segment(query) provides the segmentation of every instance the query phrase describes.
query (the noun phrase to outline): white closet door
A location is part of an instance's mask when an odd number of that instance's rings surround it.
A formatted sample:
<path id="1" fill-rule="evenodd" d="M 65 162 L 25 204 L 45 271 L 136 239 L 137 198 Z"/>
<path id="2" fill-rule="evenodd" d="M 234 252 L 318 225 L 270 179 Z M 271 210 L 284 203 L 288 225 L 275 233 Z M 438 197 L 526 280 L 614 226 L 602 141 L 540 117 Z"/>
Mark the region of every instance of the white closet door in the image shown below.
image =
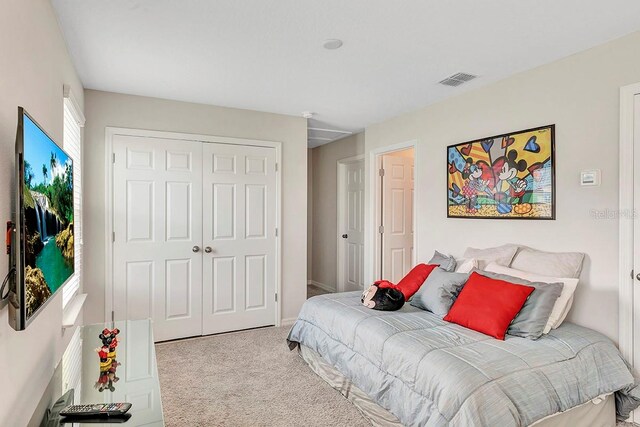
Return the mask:
<path id="1" fill-rule="evenodd" d="M 382 243 L 382 278 L 397 284 L 412 267 L 413 253 L 413 191 L 414 187 L 413 166 L 413 158 L 389 155 L 385 155 L 382 159 L 384 173 L 383 178 L 383 199 L 382 222 L 383 226 Z"/>
<path id="2" fill-rule="evenodd" d="M 640 374 L 640 292 L 638 292 L 640 284 L 640 227 L 636 216 L 640 209 L 640 94 L 634 95 L 634 139 L 633 143 L 634 149 L 634 210 L 630 213 L 620 212 L 629 216 L 621 216 L 620 221 L 630 221 L 634 224 L 633 228 L 634 232 L 634 245 L 633 249 L 634 257 L 634 262 L 633 275 L 635 275 L 633 298 L 634 315 L 633 334 L 634 349 L 632 362 L 633 366 L 634 374 Z M 640 421 L 640 409 L 636 409 L 633 413 L 631 420 L 637 423 Z"/>
<path id="3" fill-rule="evenodd" d="M 145 137 L 115 136 L 114 141 L 114 231 L 113 264 L 114 315 L 117 320 L 154 319 L 154 337 L 157 341 L 202 335 L 202 253 L 192 251 L 202 246 L 202 143 L 189 141 Z"/>
<path id="4" fill-rule="evenodd" d="M 363 274 L 364 270 L 363 264 L 364 258 L 364 229 L 363 225 L 364 217 L 363 207 L 364 199 L 364 160 L 359 160 L 344 165 L 341 183 L 344 187 L 339 193 L 343 196 L 339 233 L 341 234 L 339 243 L 340 247 L 340 280 L 338 284 L 338 292 L 347 291 L 363 290 L 364 286 Z"/>
<path id="5" fill-rule="evenodd" d="M 255 147 L 205 143 L 203 147 L 203 243 L 207 252 L 204 253 L 203 280 L 203 333 L 208 334 L 275 324 L 276 190 L 276 153 L 274 148 Z"/>

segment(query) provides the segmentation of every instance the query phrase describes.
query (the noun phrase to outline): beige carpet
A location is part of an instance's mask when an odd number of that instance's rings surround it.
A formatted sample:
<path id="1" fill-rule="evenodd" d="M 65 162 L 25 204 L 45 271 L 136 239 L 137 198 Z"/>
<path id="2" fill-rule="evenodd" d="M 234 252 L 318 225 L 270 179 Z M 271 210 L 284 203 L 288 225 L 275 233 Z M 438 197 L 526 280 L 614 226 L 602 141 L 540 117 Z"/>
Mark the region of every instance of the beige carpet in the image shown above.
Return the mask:
<path id="1" fill-rule="evenodd" d="M 307 298 L 311 298 L 311 297 L 325 294 L 330 293 L 324 289 L 312 284 L 308 284 L 307 287 Z"/>
<path id="2" fill-rule="evenodd" d="M 368 422 L 350 402 L 313 373 L 295 351 L 289 352 L 285 340 L 289 327 L 260 329 L 158 344 L 156 347 L 164 413 L 167 426 L 240 426 L 244 427 L 261 426 L 369 426 Z"/>

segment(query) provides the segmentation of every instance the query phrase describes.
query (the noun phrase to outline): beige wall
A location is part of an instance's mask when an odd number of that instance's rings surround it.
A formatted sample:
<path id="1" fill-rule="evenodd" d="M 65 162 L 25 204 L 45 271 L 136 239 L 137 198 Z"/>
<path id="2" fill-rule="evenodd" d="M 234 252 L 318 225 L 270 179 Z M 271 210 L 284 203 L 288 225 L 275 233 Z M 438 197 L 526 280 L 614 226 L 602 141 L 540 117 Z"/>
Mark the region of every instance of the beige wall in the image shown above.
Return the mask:
<path id="1" fill-rule="evenodd" d="M 305 119 L 289 116 L 143 97 L 87 90 L 85 96 L 87 125 L 85 131 L 85 171 L 90 171 L 85 178 L 84 208 L 85 212 L 85 288 L 89 293 L 85 315 L 88 321 L 102 321 L 105 317 L 104 285 L 105 281 L 105 172 L 105 128 L 109 126 L 189 133 L 277 141 L 282 142 L 282 289 L 282 318 L 287 319 L 296 317 L 299 309 L 306 298 L 307 224 L 306 200 L 307 196 L 307 125 Z"/>
<path id="2" fill-rule="evenodd" d="M 83 99 L 82 87 L 67 52 L 54 12 L 48 0 L 3 0 L 0 17 L 0 218 L 3 222 L 11 218 L 14 206 L 13 199 L 15 192 L 15 144 L 18 106 L 23 106 L 47 131 L 58 143 L 62 144 L 63 128 L 63 84 L 70 84 L 81 106 Z M 62 336 L 62 293 L 58 292 L 40 314 L 33 321 L 25 331 L 15 332 L 8 324 L 6 303 L 0 304 L 0 417 L 0 426 L 22 426 L 29 422 L 70 337 L 72 329 Z M 7 257 L 0 255 L 0 276 L 4 277 L 8 269 Z"/>
<path id="3" fill-rule="evenodd" d="M 313 256 L 311 280 L 320 284 L 329 289 L 336 290 L 337 258 L 337 161 L 364 153 L 364 132 L 331 143 L 317 147 L 312 150 L 313 190 L 313 202 L 312 252 Z"/>
<path id="4" fill-rule="evenodd" d="M 557 251 L 581 251 L 588 255 L 569 320 L 600 331 L 616 340 L 618 333 L 618 221 L 614 219 L 594 219 L 591 210 L 618 209 L 619 87 L 640 81 L 640 32 L 621 39 L 442 102 L 415 112 L 366 128 L 366 154 L 377 148 L 414 139 L 419 140 L 416 155 L 416 204 L 417 261 L 427 261 L 435 249 L 461 256 L 466 246 L 487 247 L 510 242 L 522 243 L 539 249 Z M 556 123 L 557 220 L 553 221 L 511 221 L 446 219 L 446 175 L 445 151 L 447 145 L 551 123 Z M 602 169 L 602 184 L 598 187 L 580 187 L 579 182 L 580 170 Z M 371 235 L 367 233 L 366 248 L 370 247 Z M 369 204 L 367 183 L 366 199 Z"/>

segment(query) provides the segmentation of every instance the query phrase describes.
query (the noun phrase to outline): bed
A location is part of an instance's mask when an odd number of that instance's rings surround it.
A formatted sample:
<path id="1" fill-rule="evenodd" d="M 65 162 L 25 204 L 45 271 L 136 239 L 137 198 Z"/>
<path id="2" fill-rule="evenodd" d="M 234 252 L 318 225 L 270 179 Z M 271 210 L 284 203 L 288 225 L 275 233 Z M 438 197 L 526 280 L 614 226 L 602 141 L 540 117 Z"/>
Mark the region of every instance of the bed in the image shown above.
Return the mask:
<path id="1" fill-rule="evenodd" d="M 640 402 L 640 393 L 635 379 L 614 344 L 600 333 L 566 322 L 537 341 L 509 336 L 502 341 L 445 321 L 433 314 L 406 304 L 396 312 L 373 311 L 360 304 L 360 291 L 313 297 L 305 303 L 288 336 L 289 349 L 298 348 L 313 370 L 354 402 L 374 425 L 439 426 L 525 426 L 548 427 L 580 425 L 615 426 L 615 412 L 624 419 Z"/>

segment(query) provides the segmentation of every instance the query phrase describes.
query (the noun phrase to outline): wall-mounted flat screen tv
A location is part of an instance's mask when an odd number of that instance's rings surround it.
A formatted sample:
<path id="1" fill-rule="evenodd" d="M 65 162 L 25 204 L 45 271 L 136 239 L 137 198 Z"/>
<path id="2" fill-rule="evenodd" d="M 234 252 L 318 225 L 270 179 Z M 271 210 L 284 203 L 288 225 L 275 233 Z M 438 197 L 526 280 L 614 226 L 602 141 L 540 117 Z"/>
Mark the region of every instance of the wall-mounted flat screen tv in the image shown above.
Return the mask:
<path id="1" fill-rule="evenodd" d="M 15 238 L 13 248 L 13 262 L 16 269 L 15 280 L 10 306 L 10 322 L 15 329 L 23 330 L 37 314 L 42 311 L 52 297 L 69 279 L 74 273 L 74 229 L 73 164 L 71 157 L 51 138 L 23 108 L 19 108 L 18 126 L 16 144 L 17 193 L 16 198 Z"/>

